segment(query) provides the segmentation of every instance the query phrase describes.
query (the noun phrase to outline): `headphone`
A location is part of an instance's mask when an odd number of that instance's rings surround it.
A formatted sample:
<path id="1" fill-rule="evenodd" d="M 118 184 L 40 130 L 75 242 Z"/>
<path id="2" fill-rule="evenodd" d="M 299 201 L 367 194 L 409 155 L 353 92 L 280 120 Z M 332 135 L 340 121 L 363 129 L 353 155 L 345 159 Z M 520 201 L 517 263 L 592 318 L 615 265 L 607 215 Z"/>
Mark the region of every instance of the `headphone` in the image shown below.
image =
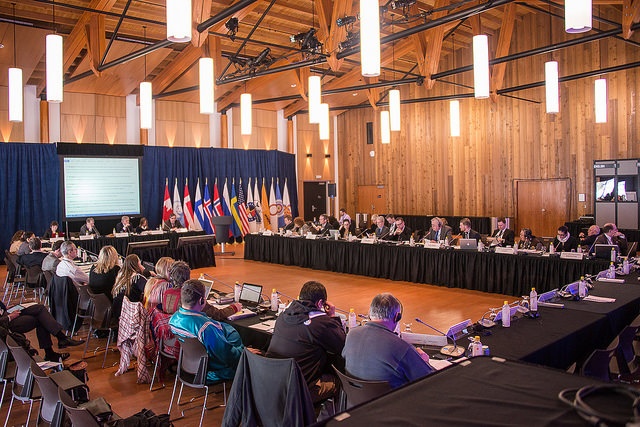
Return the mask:
<path id="1" fill-rule="evenodd" d="M 399 323 L 401 321 L 403 312 L 403 306 L 401 302 L 394 296 L 394 297 L 398 302 L 400 305 L 400 311 L 395 315 L 394 320 L 395 323 Z"/>

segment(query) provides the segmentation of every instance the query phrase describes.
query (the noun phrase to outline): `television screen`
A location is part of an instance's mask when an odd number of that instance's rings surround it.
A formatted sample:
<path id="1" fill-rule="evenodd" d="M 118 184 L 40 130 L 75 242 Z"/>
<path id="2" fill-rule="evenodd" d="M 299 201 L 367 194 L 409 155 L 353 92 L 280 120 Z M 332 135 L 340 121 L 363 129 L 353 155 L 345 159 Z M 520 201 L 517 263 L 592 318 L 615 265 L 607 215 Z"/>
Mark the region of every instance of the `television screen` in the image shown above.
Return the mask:
<path id="1" fill-rule="evenodd" d="M 612 178 L 608 180 L 596 182 L 596 200 L 613 200 L 614 183 L 614 179 Z"/>

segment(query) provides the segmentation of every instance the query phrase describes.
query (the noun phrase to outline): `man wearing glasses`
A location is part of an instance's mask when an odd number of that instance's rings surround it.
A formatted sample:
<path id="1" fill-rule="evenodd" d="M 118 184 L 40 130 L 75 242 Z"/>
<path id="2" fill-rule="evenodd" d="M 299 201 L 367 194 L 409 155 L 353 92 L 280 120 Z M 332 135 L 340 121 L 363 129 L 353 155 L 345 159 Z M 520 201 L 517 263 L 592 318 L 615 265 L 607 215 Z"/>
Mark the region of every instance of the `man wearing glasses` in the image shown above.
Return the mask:
<path id="1" fill-rule="evenodd" d="M 576 252 L 579 244 L 578 238 L 571 236 L 566 226 L 560 226 L 557 230 L 557 235 L 554 239 L 553 244 L 555 252 Z"/>

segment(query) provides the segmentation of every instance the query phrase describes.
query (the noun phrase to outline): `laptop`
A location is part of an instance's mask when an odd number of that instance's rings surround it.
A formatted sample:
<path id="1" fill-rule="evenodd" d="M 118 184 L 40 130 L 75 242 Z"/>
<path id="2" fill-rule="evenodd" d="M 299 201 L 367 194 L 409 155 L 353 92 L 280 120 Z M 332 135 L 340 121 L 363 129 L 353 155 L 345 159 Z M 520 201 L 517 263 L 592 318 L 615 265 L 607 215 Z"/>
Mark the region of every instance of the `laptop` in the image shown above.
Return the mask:
<path id="1" fill-rule="evenodd" d="M 329 238 L 332 239 L 337 239 L 339 236 L 339 230 L 331 229 L 329 231 Z"/>
<path id="2" fill-rule="evenodd" d="M 613 248 L 616 252 L 616 256 L 620 253 L 619 248 L 617 245 L 601 244 L 596 244 L 594 248 L 595 256 L 596 258 L 609 259 L 611 258 L 611 251 Z"/>
<path id="3" fill-rule="evenodd" d="M 210 293 L 213 286 L 213 282 L 214 281 L 201 278 L 198 280 L 203 284 L 205 291 L 205 293 L 204 296 L 207 300 Z"/>
<path id="4" fill-rule="evenodd" d="M 255 308 L 260 304 L 261 300 L 262 289 L 262 285 L 259 285 L 247 283 L 243 283 L 239 301 L 244 306 L 242 307 Z"/>
<path id="5" fill-rule="evenodd" d="M 466 239 L 462 238 L 464 239 L 460 239 L 460 249 L 465 250 L 477 250 L 477 243 L 476 239 Z"/>

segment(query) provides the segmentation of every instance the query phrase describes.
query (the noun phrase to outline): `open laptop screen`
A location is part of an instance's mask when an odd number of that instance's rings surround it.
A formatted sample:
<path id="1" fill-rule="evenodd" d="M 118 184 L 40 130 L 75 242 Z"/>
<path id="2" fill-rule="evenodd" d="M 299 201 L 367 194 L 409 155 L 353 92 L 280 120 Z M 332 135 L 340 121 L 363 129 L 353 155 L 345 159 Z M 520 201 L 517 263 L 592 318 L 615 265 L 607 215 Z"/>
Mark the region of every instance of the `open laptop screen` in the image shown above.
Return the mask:
<path id="1" fill-rule="evenodd" d="M 258 306 L 261 301 L 262 285 L 259 285 L 247 283 L 243 283 L 243 284 L 240 296 L 240 302 L 243 306 L 254 307 Z"/>
<path id="2" fill-rule="evenodd" d="M 213 281 L 212 280 L 202 279 L 202 278 L 198 280 L 203 284 L 205 292 L 204 297 L 206 299 L 208 299 L 208 297 L 211 291 L 213 285 Z"/>

